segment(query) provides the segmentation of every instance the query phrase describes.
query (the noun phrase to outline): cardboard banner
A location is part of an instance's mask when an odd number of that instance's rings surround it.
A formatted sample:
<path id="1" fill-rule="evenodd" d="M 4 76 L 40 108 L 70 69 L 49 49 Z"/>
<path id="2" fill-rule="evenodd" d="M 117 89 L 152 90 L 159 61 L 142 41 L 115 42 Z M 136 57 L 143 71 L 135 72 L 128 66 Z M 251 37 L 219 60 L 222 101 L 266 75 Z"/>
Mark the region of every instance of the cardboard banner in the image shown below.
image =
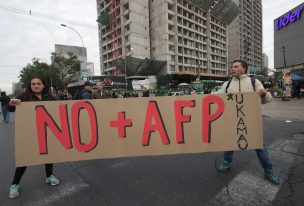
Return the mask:
<path id="1" fill-rule="evenodd" d="M 15 143 L 16 161 L 16 166 L 24 166 L 47 163 L 108 158 L 154 155 L 161 155 L 218 151 L 240 150 L 262 148 L 263 144 L 260 96 L 255 93 L 241 93 L 237 94 L 203 95 L 118 99 L 86 100 L 43 102 L 23 102 L 16 108 L 16 124 L 15 131 L 16 139 Z"/>

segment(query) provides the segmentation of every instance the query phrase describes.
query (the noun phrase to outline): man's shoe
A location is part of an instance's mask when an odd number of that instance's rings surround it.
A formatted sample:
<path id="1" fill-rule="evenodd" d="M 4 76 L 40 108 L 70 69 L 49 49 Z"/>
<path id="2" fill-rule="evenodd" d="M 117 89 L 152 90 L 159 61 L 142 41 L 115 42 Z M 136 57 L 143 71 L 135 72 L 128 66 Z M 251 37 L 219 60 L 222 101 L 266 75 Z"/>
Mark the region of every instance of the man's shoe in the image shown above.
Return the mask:
<path id="1" fill-rule="evenodd" d="M 58 185 L 59 184 L 59 180 L 53 175 L 49 176 L 51 177 L 46 178 L 46 183 L 48 183 L 52 186 Z"/>
<path id="2" fill-rule="evenodd" d="M 265 172 L 265 178 L 272 183 L 276 185 L 279 185 L 280 183 L 279 177 L 274 175 L 272 171 L 273 170 L 269 170 Z"/>
<path id="3" fill-rule="evenodd" d="M 11 185 L 10 189 L 9 198 L 13 199 L 14 198 L 18 197 L 20 194 L 19 189 L 20 191 L 20 189 L 19 185 L 14 184 L 12 185 Z"/>
<path id="4" fill-rule="evenodd" d="M 223 160 L 219 166 L 218 171 L 223 172 L 225 172 L 229 170 L 231 165 L 231 162 L 229 162 L 225 160 Z"/>

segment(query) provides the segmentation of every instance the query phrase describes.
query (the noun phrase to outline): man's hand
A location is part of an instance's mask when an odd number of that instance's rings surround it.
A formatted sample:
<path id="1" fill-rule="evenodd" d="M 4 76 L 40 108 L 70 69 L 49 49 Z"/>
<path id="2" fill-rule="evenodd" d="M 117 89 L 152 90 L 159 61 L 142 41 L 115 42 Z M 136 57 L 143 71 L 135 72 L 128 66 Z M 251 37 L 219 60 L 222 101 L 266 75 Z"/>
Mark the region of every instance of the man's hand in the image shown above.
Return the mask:
<path id="1" fill-rule="evenodd" d="M 264 89 L 261 89 L 256 92 L 262 97 L 265 97 L 268 92 L 268 91 Z"/>
<path id="2" fill-rule="evenodd" d="M 9 106 L 16 106 L 21 104 L 21 100 L 19 99 L 11 99 L 9 103 Z"/>

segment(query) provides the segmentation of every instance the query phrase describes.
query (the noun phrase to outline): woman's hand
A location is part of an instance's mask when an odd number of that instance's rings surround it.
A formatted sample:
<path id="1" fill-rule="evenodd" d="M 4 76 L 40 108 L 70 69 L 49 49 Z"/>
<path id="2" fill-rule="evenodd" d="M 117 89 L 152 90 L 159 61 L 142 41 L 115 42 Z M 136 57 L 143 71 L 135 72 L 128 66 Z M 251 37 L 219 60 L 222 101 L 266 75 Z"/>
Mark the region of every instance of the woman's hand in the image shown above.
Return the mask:
<path id="1" fill-rule="evenodd" d="M 21 100 L 19 99 L 11 99 L 9 103 L 9 106 L 16 106 L 21 104 Z"/>

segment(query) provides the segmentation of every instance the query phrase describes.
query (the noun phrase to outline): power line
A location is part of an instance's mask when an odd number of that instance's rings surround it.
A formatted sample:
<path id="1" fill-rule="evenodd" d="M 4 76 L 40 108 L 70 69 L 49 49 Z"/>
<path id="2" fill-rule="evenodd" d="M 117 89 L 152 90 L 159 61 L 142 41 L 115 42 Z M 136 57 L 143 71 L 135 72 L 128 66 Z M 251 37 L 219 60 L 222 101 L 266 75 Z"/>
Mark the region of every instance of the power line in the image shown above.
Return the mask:
<path id="1" fill-rule="evenodd" d="M 18 68 L 23 67 L 25 66 L 20 66 L 6 65 L 0 65 L 0 67 L 20 67 Z"/>
<path id="2" fill-rule="evenodd" d="M 20 14 L 27 15 L 35 17 L 49 20 L 62 23 L 63 22 L 73 25 L 84 27 L 91 29 L 96 29 L 97 31 L 97 26 L 93 26 L 93 25 L 80 22 L 63 18 L 58 17 L 45 14 L 33 11 L 31 9 L 29 10 L 24 9 L 13 6 L 8 5 L 0 4 L 0 10 Z"/>

